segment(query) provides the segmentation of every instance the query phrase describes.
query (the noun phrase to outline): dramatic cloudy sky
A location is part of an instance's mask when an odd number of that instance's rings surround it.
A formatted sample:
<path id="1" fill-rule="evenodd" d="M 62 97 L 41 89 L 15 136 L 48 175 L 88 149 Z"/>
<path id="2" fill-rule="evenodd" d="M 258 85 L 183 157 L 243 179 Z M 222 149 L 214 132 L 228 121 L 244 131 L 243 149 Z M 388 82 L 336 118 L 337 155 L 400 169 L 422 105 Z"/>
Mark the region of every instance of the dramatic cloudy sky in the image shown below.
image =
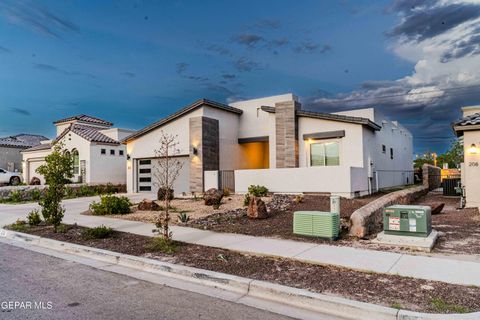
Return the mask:
<path id="1" fill-rule="evenodd" d="M 247 1 L 51 1 L 0 0 L 0 136 L 24 132 L 38 133 L 54 136 L 52 121 L 67 116 L 86 113 L 107 119 L 122 127 L 138 129 L 201 97 L 227 102 L 289 92 L 297 94 L 301 98 L 304 108 L 323 111 L 335 111 L 371 106 L 379 108 L 393 120 L 399 120 L 414 133 L 415 152 L 429 149 L 442 152 L 453 138 L 449 123 L 459 117 L 460 106 L 480 104 L 480 0 L 415 0 Z"/>

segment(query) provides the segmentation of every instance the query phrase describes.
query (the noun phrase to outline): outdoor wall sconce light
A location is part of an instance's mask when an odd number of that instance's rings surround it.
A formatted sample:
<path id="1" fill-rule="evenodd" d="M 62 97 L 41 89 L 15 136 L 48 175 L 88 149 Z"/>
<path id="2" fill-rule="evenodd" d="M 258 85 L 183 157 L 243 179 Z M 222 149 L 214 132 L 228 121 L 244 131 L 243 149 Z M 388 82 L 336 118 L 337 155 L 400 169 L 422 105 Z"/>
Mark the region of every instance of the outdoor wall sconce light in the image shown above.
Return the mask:
<path id="1" fill-rule="evenodd" d="M 478 152 L 478 150 L 475 144 L 473 142 L 468 150 L 468 153 L 471 154 L 477 154 Z"/>
<path id="2" fill-rule="evenodd" d="M 198 155 L 198 149 L 196 147 L 192 147 L 192 151 L 193 155 Z"/>
<path id="3" fill-rule="evenodd" d="M 131 158 L 131 157 L 128 153 L 127 155 L 127 160 L 130 160 Z"/>

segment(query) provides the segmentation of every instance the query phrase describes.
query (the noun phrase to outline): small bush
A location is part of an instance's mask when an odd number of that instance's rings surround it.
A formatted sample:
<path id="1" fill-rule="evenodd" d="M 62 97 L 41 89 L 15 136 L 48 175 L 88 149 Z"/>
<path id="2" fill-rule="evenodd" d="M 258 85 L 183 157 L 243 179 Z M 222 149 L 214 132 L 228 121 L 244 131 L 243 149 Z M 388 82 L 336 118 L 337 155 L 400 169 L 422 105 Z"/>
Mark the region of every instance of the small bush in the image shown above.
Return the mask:
<path id="1" fill-rule="evenodd" d="M 9 197 L 9 201 L 15 203 L 22 202 L 22 193 L 18 190 L 14 190 L 10 193 Z"/>
<path id="2" fill-rule="evenodd" d="M 187 223 L 189 220 L 190 219 L 189 215 L 185 212 L 180 212 L 177 216 L 179 221 L 183 223 Z"/>
<path id="3" fill-rule="evenodd" d="M 446 312 L 453 313 L 467 313 L 471 311 L 467 308 L 463 306 L 454 304 L 453 303 L 449 303 L 440 298 L 434 298 L 430 301 L 432 306 L 437 312 L 444 313 L 448 313 Z"/>
<path id="4" fill-rule="evenodd" d="M 29 196 L 31 200 L 36 201 L 40 200 L 42 194 L 40 190 L 38 189 L 31 189 L 29 192 Z"/>
<path id="5" fill-rule="evenodd" d="M 94 239 L 102 239 L 110 237 L 113 235 L 114 231 L 112 228 L 102 225 L 94 228 L 90 228 L 83 231 L 83 235 L 85 238 Z"/>
<path id="6" fill-rule="evenodd" d="M 174 253 L 177 249 L 177 245 L 172 241 L 169 238 L 168 240 L 162 237 L 154 237 L 149 245 L 146 246 L 146 249 L 153 252 L 160 252 L 170 254 Z"/>
<path id="7" fill-rule="evenodd" d="M 69 228 L 68 226 L 64 224 L 60 224 L 59 226 L 58 224 L 57 231 L 55 232 L 61 233 L 65 233 L 67 232 Z"/>
<path id="8" fill-rule="evenodd" d="M 248 188 L 248 193 L 254 196 L 259 197 L 267 196 L 269 191 L 265 186 L 255 185 L 250 185 Z"/>
<path id="9" fill-rule="evenodd" d="M 21 232 L 26 231 L 28 227 L 27 223 L 25 220 L 21 220 L 19 219 L 14 223 L 9 225 L 8 228 L 14 231 Z"/>
<path id="10" fill-rule="evenodd" d="M 157 196 L 158 200 L 164 201 L 166 198 L 167 193 L 167 189 L 165 188 L 159 188 L 158 193 L 157 191 Z M 174 191 L 173 189 L 169 189 L 169 200 L 173 200 L 174 198 Z"/>
<path id="11" fill-rule="evenodd" d="M 224 197 L 229 197 L 231 194 L 231 192 L 229 188 L 224 188 L 223 191 Z"/>
<path id="12" fill-rule="evenodd" d="M 90 209 L 94 215 L 122 214 L 126 214 L 131 212 L 130 207 L 132 205 L 130 201 L 127 197 L 121 196 L 119 197 L 111 195 L 102 196 L 100 202 L 92 202 L 90 205 Z"/>
<path id="13" fill-rule="evenodd" d="M 41 219 L 39 212 L 37 209 L 33 209 L 27 216 L 27 220 L 29 225 L 32 226 L 36 226 L 40 224 L 42 220 Z"/>
<path id="14" fill-rule="evenodd" d="M 248 206 L 250 201 L 250 196 L 249 194 L 245 194 L 244 197 L 243 202 L 243 206 Z"/>

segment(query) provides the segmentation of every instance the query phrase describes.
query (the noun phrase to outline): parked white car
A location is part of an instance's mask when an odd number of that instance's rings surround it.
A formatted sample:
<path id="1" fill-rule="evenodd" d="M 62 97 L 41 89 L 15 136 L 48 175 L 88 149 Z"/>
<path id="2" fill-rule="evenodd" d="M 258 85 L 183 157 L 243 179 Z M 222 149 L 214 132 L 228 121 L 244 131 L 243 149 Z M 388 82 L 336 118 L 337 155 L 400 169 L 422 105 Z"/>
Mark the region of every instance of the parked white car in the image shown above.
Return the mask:
<path id="1" fill-rule="evenodd" d="M 11 172 L 4 169 L 0 168 L 0 184 L 4 184 L 17 185 L 21 183 L 22 182 L 22 178 L 21 173 L 17 172 Z"/>

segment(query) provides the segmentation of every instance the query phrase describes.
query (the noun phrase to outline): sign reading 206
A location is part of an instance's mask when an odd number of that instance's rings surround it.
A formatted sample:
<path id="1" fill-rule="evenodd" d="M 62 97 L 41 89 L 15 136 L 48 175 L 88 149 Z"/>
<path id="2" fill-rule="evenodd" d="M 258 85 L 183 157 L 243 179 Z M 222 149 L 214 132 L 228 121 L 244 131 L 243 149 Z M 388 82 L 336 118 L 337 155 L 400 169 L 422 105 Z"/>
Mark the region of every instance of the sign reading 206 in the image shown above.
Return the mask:
<path id="1" fill-rule="evenodd" d="M 469 162 L 468 166 L 471 167 L 479 167 L 479 162 Z"/>

